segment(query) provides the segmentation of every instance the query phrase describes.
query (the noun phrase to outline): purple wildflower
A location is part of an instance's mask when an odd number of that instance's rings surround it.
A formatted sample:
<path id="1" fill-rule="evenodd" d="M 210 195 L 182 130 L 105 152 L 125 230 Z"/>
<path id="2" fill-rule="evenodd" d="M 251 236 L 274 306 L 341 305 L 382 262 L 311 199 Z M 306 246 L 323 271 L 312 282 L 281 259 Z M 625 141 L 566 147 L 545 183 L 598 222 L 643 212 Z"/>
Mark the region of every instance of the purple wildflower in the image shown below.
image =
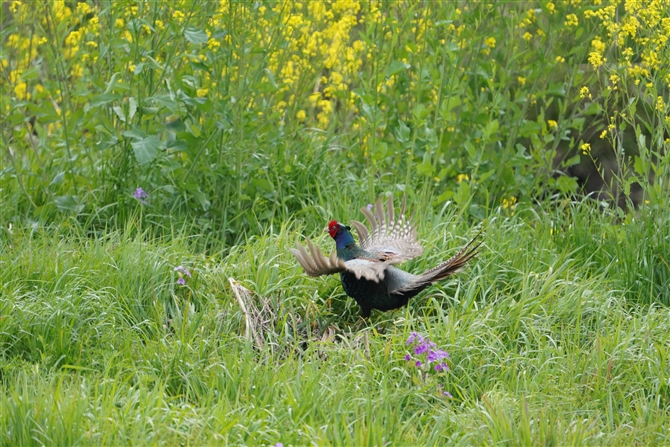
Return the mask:
<path id="1" fill-rule="evenodd" d="M 148 194 L 140 187 L 138 187 L 135 191 L 133 195 L 134 197 L 135 198 L 141 201 L 144 201 L 148 196 Z"/>
<path id="2" fill-rule="evenodd" d="M 405 358 L 406 361 L 410 361 L 411 359 L 411 358 L 410 354 L 406 354 L 404 358 Z"/>
<path id="3" fill-rule="evenodd" d="M 452 394 L 447 391 L 442 391 L 442 394 L 447 397 L 452 398 L 453 398 Z"/>
<path id="4" fill-rule="evenodd" d="M 371 211 L 373 207 L 373 204 L 368 204 L 367 207 L 368 210 Z"/>
<path id="5" fill-rule="evenodd" d="M 184 267 L 180 265 L 180 266 L 174 268 L 174 271 L 179 272 L 181 272 L 190 278 L 192 277 L 192 276 L 189 270 Z"/>
<path id="6" fill-rule="evenodd" d="M 412 332 L 408 338 L 406 344 L 407 345 L 413 343 L 418 340 L 419 343 L 423 343 L 424 341 L 424 337 L 416 332 Z"/>
<path id="7" fill-rule="evenodd" d="M 415 365 L 418 369 L 419 366 L 420 368 L 422 364 L 420 360 L 417 360 L 415 364 Z"/>
<path id="8" fill-rule="evenodd" d="M 177 283 L 181 285 L 185 285 L 185 279 L 182 277 L 177 280 Z"/>
<path id="9" fill-rule="evenodd" d="M 277 442 L 274 447 L 283 447 L 283 444 L 281 442 Z"/>
<path id="10" fill-rule="evenodd" d="M 420 355 L 428 351 L 429 351 L 429 346 L 423 343 L 415 346 L 414 350 L 414 354 L 416 355 Z"/>

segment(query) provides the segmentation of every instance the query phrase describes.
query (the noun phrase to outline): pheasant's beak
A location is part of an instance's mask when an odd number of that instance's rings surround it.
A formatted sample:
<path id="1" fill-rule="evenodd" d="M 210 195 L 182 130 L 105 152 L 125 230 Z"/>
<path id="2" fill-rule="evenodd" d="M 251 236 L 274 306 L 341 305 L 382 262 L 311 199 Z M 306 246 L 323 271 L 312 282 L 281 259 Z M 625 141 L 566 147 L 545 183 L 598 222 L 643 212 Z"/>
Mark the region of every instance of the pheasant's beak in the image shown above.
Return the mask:
<path id="1" fill-rule="evenodd" d="M 327 225 L 324 229 L 325 234 L 326 233 L 329 233 L 329 229 Z"/>

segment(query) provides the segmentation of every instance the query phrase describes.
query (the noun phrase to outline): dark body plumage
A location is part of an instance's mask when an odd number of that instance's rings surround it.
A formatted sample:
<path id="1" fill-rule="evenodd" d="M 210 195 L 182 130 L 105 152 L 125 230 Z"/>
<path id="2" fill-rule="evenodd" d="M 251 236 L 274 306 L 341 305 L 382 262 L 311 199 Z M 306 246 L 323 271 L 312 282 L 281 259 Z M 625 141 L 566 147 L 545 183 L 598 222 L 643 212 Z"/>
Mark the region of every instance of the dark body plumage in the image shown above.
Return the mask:
<path id="1" fill-rule="evenodd" d="M 354 299 L 361 308 L 361 315 L 365 318 L 369 317 L 372 309 L 383 311 L 393 310 L 406 305 L 409 299 L 417 294 L 426 287 L 428 283 L 405 291 L 401 290 L 403 286 L 409 284 L 417 277 L 391 265 L 386 268 L 384 278 L 378 282 L 362 278 L 357 278 L 355 274 L 347 271 L 340 272 L 341 283 L 346 294 Z M 338 258 L 344 260 L 374 258 L 374 255 L 352 244 L 337 251 Z"/>
<path id="2" fill-rule="evenodd" d="M 361 315 L 365 318 L 369 317 L 372 309 L 384 311 L 400 308 L 429 285 L 456 272 L 475 255 L 479 244 L 473 246 L 477 236 L 452 258 L 419 275 L 415 275 L 396 268 L 393 264 L 400 263 L 422 254 L 423 249 L 416 239 L 414 230 L 404 215 L 405 203 L 397 220 L 394 215 L 392 198 L 388 203 L 388 217 L 384 214 L 381 199 L 376 203 L 374 215 L 366 208 L 361 209 L 372 227 L 371 235 L 361 222 L 351 221 L 359 234 L 360 248 L 355 242 L 349 227 L 335 221 L 330 222 L 326 230 L 336 242 L 336 250 L 328 259 L 307 239 L 311 257 L 300 243 L 292 251 L 309 276 L 317 276 L 339 272 L 343 288 L 346 294 L 355 299 L 361 308 Z"/>

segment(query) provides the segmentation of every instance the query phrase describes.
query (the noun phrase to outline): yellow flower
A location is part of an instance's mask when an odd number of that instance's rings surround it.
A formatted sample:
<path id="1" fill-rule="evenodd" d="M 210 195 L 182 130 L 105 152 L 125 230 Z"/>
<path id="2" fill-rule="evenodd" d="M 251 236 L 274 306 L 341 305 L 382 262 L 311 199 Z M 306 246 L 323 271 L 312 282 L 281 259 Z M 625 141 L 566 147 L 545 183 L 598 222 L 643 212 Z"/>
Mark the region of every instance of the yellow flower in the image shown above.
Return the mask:
<path id="1" fill-rule="evenodd" d="M 81 37 L 81 33 L 78 31 L 71 31 L 69 35 L 65 38 L 65 44 L 69 46 L 76 46 L 79 41 Z"/>
<path id="2" fill-rule="evenodd" d="M 508 199 L 509 198 L 502 198 L 502 203 L 503 209 L 513 208 L 515 205 L 517 201 L 516 197 L 512 196 Z"/>
<path id="3" fill-rule="evenodd" d="M 469 181 L 469 177 L 468 174 L 458 174 L 456 179 L 457 183 L 460 183 L 465 180 L 465 181 Z"/>
<path id="4" fill-rule="evenodd" d="M 196 96 L 200 98 L 206 97 L 209 91 L 209 90 L 205 88 L 201 88 L 196 90 Z"/>
<path id="5" fill-rule="evenodd" d="M 529 41 L 532 39 L 532 34 L 528 32 L 525 32 L 522 37 L 524 40 Z"/>
<path id="6" fill-rule="evenodd" d="M 552 14 L 556 11 L 554 3 L 550 2 L 549 1 L 546 5 L 547 10 Z"/>
<path id="7" fill-rule="evenodd" d="M 583 155 L 589 154 L 591 150 L 591 147 L 589 143 L 583 143 L 580 147 L 581 150 Z"/>
<path id="8" fill-rule="evenodd" d="M 300 122 L 304 122 L 306 118 L 306 114 L 305 110 L 299 110 L 296 114 L 296 119 Z"/>
<path id="9" fill-rule="evenodd" d="M 207 45 L 210 50 L 217 51 L 220 46 L 221 46 L 221 42 L 219 40 L 212 38 L 210 38 L 207 43 Z"/>
<path id="10" fill-rule="evenodd" d="M 17 34 L 10 34 L 7 40 L 7 47 L 12 48 L 18 48 L 19 46 L 19 35 Z"/>
<path id="11" fill-rule="evenodd" d="M 556 130 L 558 126 L 557 122 L 554 120 L 548 120 L 547 122 L 550 128 Z"/>
<path id="12" fill-rule="evenodd" d="M 600 135 L 600 139 L 604 139 L 607 135 L 607 130 L 603 130 L 601 134 Z"/>
<path id="13" fill-rule="evenodd" d="M 567 27 L 574 27 L 578 26 L 578 19 L 576 15 L 574 14 L 568 14 L 564 23 Z"/>
<path id="14" fill-rule="evenodd" d="M 79 2 L 81 3 L 77 3 L 77 12 L 82 15 L 85 15 L 92 11 L 92 8 L 85 2 Z"/>
<path id="15" fill-rule="evenodd" d="M 19 81 L 14 88 L 14 92 L 18 100 L 30 99 L 30 95 L 27 92 L 27 84 L 23 81 Z"/>
<path id="16" fill-rule="evenodd" d="M 666 105 L 662 96 L 658 96 L 657 98 L 656 105 L 656 110 L 662 113 L 666 111 L 665 110 Z"/>
<path id="17" fill-rule="evenodd" d="M 518 78 L 517 78 L 519 83 L 523 86 L 524 86 L 526 82 L 526 78 L 524 77 L 518 76 Z"/>
<path id="18" fill-rule="evenodd" d="M 121 18 L 117 18 L 115 21 L 115 26 L 120 28 L 124 26 L 125 23 L 123 19 Z"/>
<path id="19" fill-rule="evenodd" d="M 490 48 L 495 48 L 496 44 L 496 40 L 494 37 L 490 37 L 485 40 L 485 44 Z"/>
<path id="20" fill-rule="evenodd" d="M 563 63 L 565 62 L 565 58 L 561 56 L 557 56 L 555 59 L 555 62 L 559 63 Z"/>
<path id="21" fill-rule="evenodd" d="M 78 78 L 82 76 L 83 74 L 83 68 L 81 65 L 77 64 L 75 64 L 72 68 L 70 72 L 71 76 L 74 78 Z"/>
<path id="22" fill-rule="evenodd" d="M 583 98 L 589 97 L 587 98 L 592 99 L 592 96 L 588 87 L 586 86 L 585 86 L 580 89 L 580 98 L 585 99 Z"/>

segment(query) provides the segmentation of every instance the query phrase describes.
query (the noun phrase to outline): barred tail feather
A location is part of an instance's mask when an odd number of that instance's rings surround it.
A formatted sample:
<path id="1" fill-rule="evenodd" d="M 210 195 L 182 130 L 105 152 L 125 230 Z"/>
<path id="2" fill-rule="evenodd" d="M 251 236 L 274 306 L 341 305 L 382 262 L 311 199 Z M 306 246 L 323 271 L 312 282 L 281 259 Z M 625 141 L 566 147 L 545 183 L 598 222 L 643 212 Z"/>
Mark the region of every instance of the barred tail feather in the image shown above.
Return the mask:
<path id="1" fill-rule="evenodd" d="M 482 233 L 482 231 L 476 236 L 462 249 L 455 255 L 448 260 L 416 277 L 404 286 L 393 291 L 392 294 L 402 296 L 408 299 L 417 294 L 429 285 L 455 273 L 459 270 L 470 260 L 475 257 L 479 248 L 483 241 L 478 241 Z"/>
<path id="2" fill-rule="evenodd" d="M 441 280 L 455 273 L 459 270 L 469 261 L 477 255 L 477 250 L 483 242 L 478 240 L 482 233 L 481 232 L 476 236 L 461 250 L 448 260 L 433 268 L 428 270 L 419 276 L 419 281 L 430 283 Z M 473 244 L 478 241 L 478 243 L 473 246 Z"/>

